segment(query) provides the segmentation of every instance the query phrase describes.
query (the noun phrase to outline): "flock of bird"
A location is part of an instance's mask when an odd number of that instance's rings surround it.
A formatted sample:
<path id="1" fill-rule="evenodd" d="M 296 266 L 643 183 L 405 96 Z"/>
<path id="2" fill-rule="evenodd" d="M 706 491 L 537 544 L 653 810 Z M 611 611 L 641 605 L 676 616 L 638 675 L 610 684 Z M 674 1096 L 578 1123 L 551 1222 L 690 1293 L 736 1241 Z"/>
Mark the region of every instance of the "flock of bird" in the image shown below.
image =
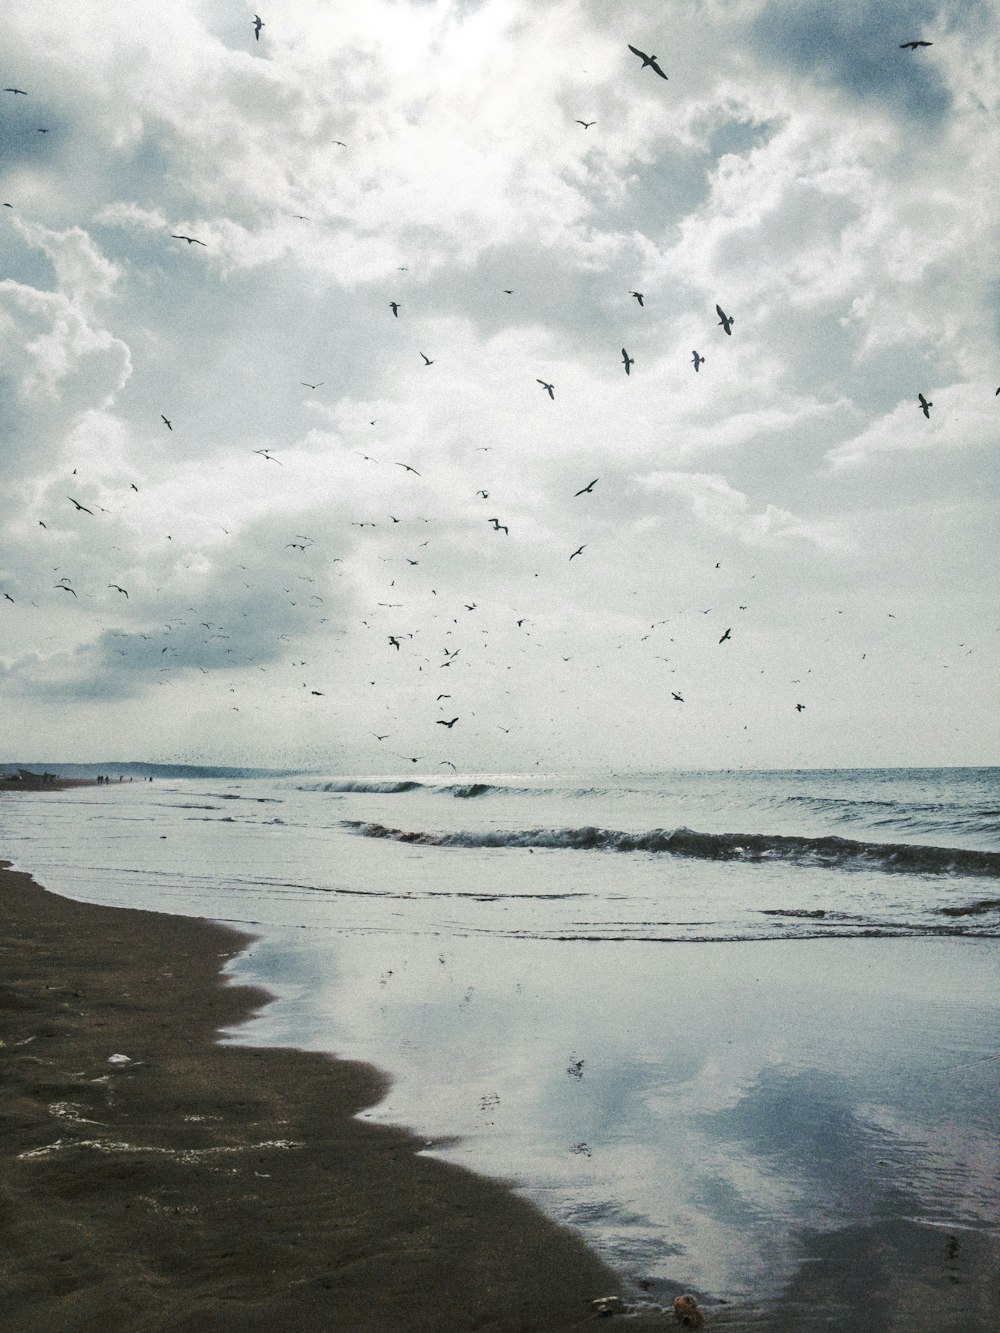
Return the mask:
<path id="1" fill-rule="evenodd" d="M 137 660 L 148 665 L 154 634 L 113 631 L 127 640 L 126 647 L 119 649 L 123 657 L 135 656 L 135 645 L 139 639 L 150 644 L 150 650 L 139 654 Z M 630 44 L 628 48 L 641 62 L 641 70 L 648 70 L 666 82 L 668 77 L 655 54 L 649 54 Z M 419 628 L 405 631 L 397 630 L 387 635 L 389 649 L 400 655 L 405 642 L 408 651 Z M 304 557 L 316 550 L 317 544 L 313 538 L 295 533 L 295 539 L 285 543 L 284 548 Z M 227 639 L 231 636 L 223 632 L 225 627 L 219 622 L 205 620 L 198 624 L 208 632 L 204 644 Z M 160 632 L 160 636 L 172 637 L 176 641 L 190 624 L 184 617 L 175 617 Z M 719 327 L 727 338 L 732 337 L 735 318 L 716 303 L 715 309 Z M 70 575 L 62 575 L 52 588 L 79 600 L 79 595 Z M 94 507 L 72 496 L 67 494 L 66 499 L 74 508 L 74 514 L 97 518 Z M 169 232 L 170 238 L 184 243 L 189 247 L 210 248 L 207 242 L 190 234 Z M 495 514 L 486 520 L 495 533 L 510 537 L 510 525 Z M 306 596 L 306 604 L 310 612 L 318 612 L 324 609 L 324 599 L 319 593 L 309 592 Z M 462 649 L 445 646 L 439 668 L 451 667 Z M 601 478 L 595 477 L 573 493 L 573 500 L 592 495 Z M 432 720 L 450 733 L 461 720 L 462 714 L 458 713 L 449 718 L 439 717 Z M 556 400 L 556 384 L 536 376 L 536 381 L 550 401 Z M 270 449 L 261 447 L 252 451 L 264 461 L 281 466 L 281 461 Z M 621 347 L 621 359 L 626 376 L 631 376 L 635 361 L 626 348 Z M 918 395 L 918 405 L 925 418 L 929 418 L 933 404 L 921 391 Z M 393 465 L 420 480 L 421 472 L 408 462 L 393 460 Z M 692 352 L 691 363 L 696 374 L 706 363 L 706 357 L 696 348 Z M 120 582 L 112 581 L 106 585 L 108 591 L 114 591 L 126 600 L 131 600 L 127 589 Z M 393 320 L 399 320 L 403 305 L 397 298 L 387 302 Z M 265 24 L 258 14 L 253 19 L 254 40 L 259 43 Z M 917 40 L 901 43 L 901 49 L 915 50 L 932 45 L 929 41 Z M 570 563 L 583 555 L 590 543 L 582 542 L 567 556 Z M 328 691 L 311 688 L 310 683 L 303 680 L 301 687 L 314 697 L 325 698 Z M 646 295 L 636 289 L 628 293 L 640 309 L 645 307 Z M 299 605 L 300 593 L 293 597 L 294 588 L 282 586 L 283 592 L 292 606 Z M 404 609 L 404 602 L 379 602 L 379 609 Z M 317 391 L 325 382 L 312 380 L 299 382 L 310 391 Z M 718 641 L 719 646 L 728 643 L 732 637 L 732 626 L 727 626 Z M 430 658 L 421 654 L 417 665 L 420 672 L 433 665 Z M 12 95 L 28 97 L 27 90 L 11 86 L 2 90 Z M 671 702 L 686 703 L 682 690 L 670 690 Z M 174 421 L 162 412 L 159 417 L 168 431 L 174 433 Z M 436 361 L 421 350 L 420 354 L 425 368 L 434 367 Z M 197 657 L 199 670 L 208 673 L 204 663 L 210 660 L 202 651 Z M 440 712 L 442 702 L 452 700 L 450 693 L 438 692 L 436 700 Z M 370 732 L 380 743 L 390 738 L 393 732 Z M 597 121 L 579 119 L 575 122 L 588 132 Z M 376 527 L 376 521 L 370 520 L 356 520 L 354 527 Z M 398 757 L 414 764 L 424 757 L 396 753 Z M 404 556 L 407 566 L 412 569 L 419 565 L 420 558 Z M 161 656 L 178 650 L 168 641 L 160 650 Z M 464 610 L 469 613 L 476 611 L 476 601 L 463 603 Z M 477 493 L 477 498 L 488 499 L 491 491 L 482 487 Z M 516 627 L 521 631 L 529 617 L 516 618 Z M 298 574 L 294 576 L 314 584 L 315 576 Z M 806 708 L 802 702 L 795 702 L 794 708 L 800 715 Z M 327 616 L 318 616 L 316 628 L 327 623 Z M 2 594 L 7 602 L 14 603 L 16 599 L 7 591 Z M 379 461 L 368 455 L 361 455 L 365 461 L 374 463 Z M 451 760 L 440 760 L 439 763 L 455 768 Z M 235 658 L 240 656 L 230 647 L 225 651 Z M 394 526 L 402 521 L 397 517 L 389 515 Z M 303 660 L 291 665 L 301 668 L 308 664 Z M 512 296 L 514 289 L 504 288 L 504 295 Z M 389 589 L 395 589 L 396 581 L 394 577 L 389 584 Z M 278 638 L 286 642 L 290 635 L 283 633 Z M 330 564 L 343 563 L 342 558 L 336 557 Z M 209 664 L 216 666 L 223 664 L 217 658 Z M 39 518 L 39 526 L 47 529 L 47 524 Z M 365 628 L 371 628 L 370 622 L 361 620 Z M 190 633 L 185 638 L 190 651 Z M 131 489 L 137 492 L 139 488 L 132 482 Z M 510 728 L 501 726 L 500 731 L 509 732 Z M 249 613 L 244 609 L 241 613 L 246 618 Z M 452 623 L 458 625 L 458 618 L 454 617 Z M 436 590 L 430 589 L 431 595 L 436 596 Z"/>

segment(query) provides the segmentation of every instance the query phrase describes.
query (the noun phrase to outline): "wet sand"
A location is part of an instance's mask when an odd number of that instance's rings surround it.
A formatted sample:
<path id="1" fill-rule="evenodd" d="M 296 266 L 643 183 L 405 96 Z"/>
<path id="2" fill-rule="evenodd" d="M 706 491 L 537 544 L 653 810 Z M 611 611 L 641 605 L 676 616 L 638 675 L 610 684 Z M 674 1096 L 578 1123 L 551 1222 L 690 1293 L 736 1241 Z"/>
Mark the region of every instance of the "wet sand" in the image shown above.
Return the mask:
<path id="1" fill-rule="evenodd" d="M 82 904 L 51 894 L 0 862 L 2 1118 L 0 1205 L 5 1243 L 0 1289 L 4 1333 L 102 1329 L 261 1333 L 343 1330 L 395 1333 L 576 1329 L 596 1322 L 591 1299 L 620 1292 L 619 1282 L 575 1236 L 551 1223 L 503 1186 L 419 1153 L 422 1143 L 404 1131 L 361 1122 L 353 1117 L 384 1094 L 384 1078 L 372 1067 L 306 1052 L 218 1045 L 215 1037 L 267 1001 L 264 992 L 225 984 L 219 971 L 248 939 L 216 924 L 190 918 Z M 632 1330 L 664 1326 L 664 1314 L 651 1310 L 627 1319 Z"/>

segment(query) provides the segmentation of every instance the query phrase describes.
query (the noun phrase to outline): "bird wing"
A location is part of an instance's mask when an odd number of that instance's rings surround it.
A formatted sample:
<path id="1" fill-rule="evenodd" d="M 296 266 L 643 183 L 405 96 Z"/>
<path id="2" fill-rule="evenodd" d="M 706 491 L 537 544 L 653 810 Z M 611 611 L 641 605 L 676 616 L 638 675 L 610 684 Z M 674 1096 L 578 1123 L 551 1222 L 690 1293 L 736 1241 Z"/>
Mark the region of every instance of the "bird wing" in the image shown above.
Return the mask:
<path id="1" fill-rule="evenodd" d="M 637 56 L 644 60 L 644 61 L 648 59 L 647 55 L 643 52 L 637 48 L 630 44 L 629 45 L 629 50 L 633 52 Z"/>
<path id="2" fill-rule="evenodd" d="M 666 81 L 668 77 L 655 60 L 650 60 L 650 66 L 659 76 Z"/>

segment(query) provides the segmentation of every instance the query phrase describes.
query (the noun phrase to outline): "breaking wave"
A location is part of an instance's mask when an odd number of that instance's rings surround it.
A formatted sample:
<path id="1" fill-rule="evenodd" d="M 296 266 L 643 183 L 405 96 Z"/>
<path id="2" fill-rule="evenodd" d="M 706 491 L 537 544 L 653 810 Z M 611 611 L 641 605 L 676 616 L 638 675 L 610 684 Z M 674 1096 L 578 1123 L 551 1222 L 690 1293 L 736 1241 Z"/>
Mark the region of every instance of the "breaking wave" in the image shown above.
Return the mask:
<path id="1" fill-rule="evenodd" d="M 766 834 L 705 833 L 682 827 L 671 830 L 657 829 L 639 833 L 593 827 L 550 829 L 463 831 L 445 833 L 401 830 L 376 823 L 351 820 L 341 824 L 359 835 L 410 844 L 466 848 L 533 848 L 655 853 L 707 860 L 750 863 L 776 861 L 847 870 L 871 870 L 914 874 L 961 875 L 1000 879 L 1000 853 L 947 847 L 852 840 L 833 835 L 818 837 Z"/>

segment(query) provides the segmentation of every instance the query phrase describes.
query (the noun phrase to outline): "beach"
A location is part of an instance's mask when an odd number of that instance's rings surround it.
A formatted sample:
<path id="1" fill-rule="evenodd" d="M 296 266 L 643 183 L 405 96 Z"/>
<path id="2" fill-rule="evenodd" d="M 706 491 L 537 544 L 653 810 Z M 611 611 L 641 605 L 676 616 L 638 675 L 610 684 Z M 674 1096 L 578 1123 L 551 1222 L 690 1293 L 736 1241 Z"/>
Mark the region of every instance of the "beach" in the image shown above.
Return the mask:
<path id="1" fill-rule="evenodd" d="M 154 781 L 21 789 L 0 803 L 0 846 L 21 872 L 0 879 L 5 958 L 4 1204 L 12 1258 L 3 1276 L 6 1328 L 473 1329 L 574 1329 L 595 1321 L 594 1298 L 621 1295 L 623 1327 L 674 1327 L 673 1300 L 691 1291 L 712 1328 L 814 1332 L 851 1327 L 994 1333 L 1000 1309 L 996 1030 L 1000 1020 L 993 775 L 958 773 L 689 774 L 592 781 L 492 777 L 433 785 L 405 780 L 162 773 Z"/>
<path id="2" fill-rule="evenodd" d="M 419 1154 L 422 1143 L 402 1130 L 364 1124 L 353 1116 L 380 1098 L 386 1082 L 373 1068 L 312 1053 L 216 1045 L 217 1030 L 238 1023 L 267 1000 L 262 992 L 222 983 L 219 970 L 247 938 L 203 920 L 75 903 L 45 891 L 21 873 L 0 871 L 3 954 L 2 1206 L 4 1215 L 3 1324 L 6 1333 L 92 1329 L 289 1330 L 569 1330 L 592 1321 L 591 1299 L 619 1292 L 618 1280 L 580 1242 L 499 1184 Z M 630 1319 L 630 1327 L 654 1326 L 652 1316 Z"/>

